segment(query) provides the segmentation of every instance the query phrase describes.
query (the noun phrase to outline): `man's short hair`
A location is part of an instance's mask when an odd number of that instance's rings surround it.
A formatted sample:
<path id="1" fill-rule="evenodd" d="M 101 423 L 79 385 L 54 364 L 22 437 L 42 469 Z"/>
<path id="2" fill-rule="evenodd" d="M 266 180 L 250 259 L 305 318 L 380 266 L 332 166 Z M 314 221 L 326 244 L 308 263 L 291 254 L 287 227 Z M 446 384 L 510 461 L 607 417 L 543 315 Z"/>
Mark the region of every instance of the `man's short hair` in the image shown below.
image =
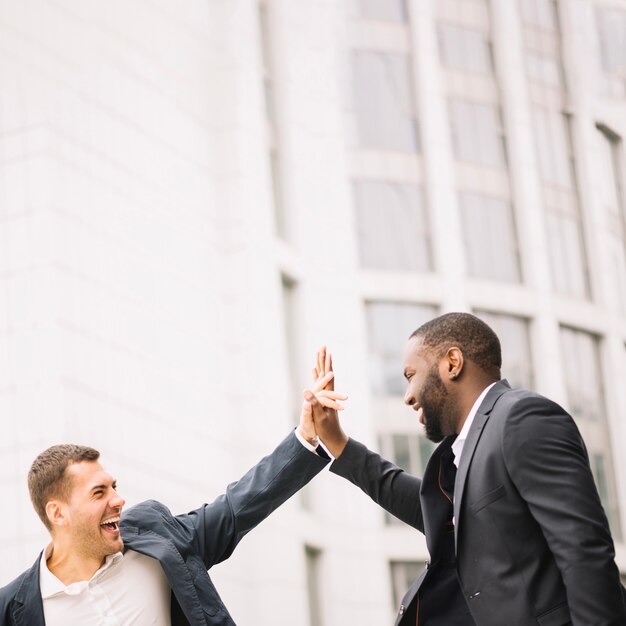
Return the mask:
<path id="1" fill-rule="evenodd" d="M 437 357 L 443 356 L 450 347 L 457 346 L 462 352 L 464 357 L 472 361 L 488 374 L 500 377 L 500 370 L 502 362 L 500 341 L 494 331 L 483 321 L 472 314 L 460 312 L 454 312 L 442 315 L 424 324 L 412 333 L 410 338 L 418 337 L 422 339 L 422 344 Z"/>
<path id="2" fill-rule="evenodd" d="M 97 461 L 101 453 L 93 448 L 74 444 L 59 444 L 51 447 L 39 454 L 32 464 L 28 476 L 28 484 L 31 501 L 38 515 L 46 527 L 50 530 L 51 524 L 46 514 L 46 505 L 50 499 L 55 498 L 67 501 L 71 494 L 71 477 L 67 475 L 66 471 L 69 465 L 83 461 Z"/>

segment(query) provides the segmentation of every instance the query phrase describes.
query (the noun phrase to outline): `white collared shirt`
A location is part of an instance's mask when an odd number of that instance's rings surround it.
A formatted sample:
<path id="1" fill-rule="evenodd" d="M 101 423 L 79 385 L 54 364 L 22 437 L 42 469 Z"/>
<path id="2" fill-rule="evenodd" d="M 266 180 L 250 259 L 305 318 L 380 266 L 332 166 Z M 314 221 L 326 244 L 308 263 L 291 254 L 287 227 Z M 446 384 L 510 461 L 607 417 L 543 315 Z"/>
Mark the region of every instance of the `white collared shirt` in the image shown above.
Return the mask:
<path id="1" fill-rule="evenodd" d="M 471 409 L 458 436 L 451 446 L 454 456 L 454 463 L 458 470 L 464 445 L 471 426 L 480 405 L 491 388 L 496 383 L 494 382 L 485 388 L 476 400 Z"/>
<path id="2" fill-rule="evenodd" d="M 46 626 L 171 626 L 171 588 L 158 561 L 131 550 L 107 556 L 103 565 L 88 581 L 80 581 L 66 586 L 48 570 L 47 561 L 52 551 L 52 543 L 43 552 L 40 567 L 40 587 Z"/>

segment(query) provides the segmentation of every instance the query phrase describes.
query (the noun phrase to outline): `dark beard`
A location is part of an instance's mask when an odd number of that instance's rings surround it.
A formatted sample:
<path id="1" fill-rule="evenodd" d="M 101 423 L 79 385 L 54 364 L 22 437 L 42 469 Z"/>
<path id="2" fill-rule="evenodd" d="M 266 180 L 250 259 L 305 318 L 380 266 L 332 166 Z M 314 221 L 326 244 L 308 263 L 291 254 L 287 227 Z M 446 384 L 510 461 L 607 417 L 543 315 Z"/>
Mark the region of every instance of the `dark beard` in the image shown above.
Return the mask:
<path id="1" fill-rule="evenodd" d="M 438 443 L 442 441 L 446 435 L 443 429 L 443 424 L 445 407 L 448 396 L 448 391 L 439 376 L 438 369 L 434 366 L 429 373 L 428 377 L 424 385 L 420 400 L 420 404 L 423 412 L 424 424 L 426 437 L 434 443 Z"/>

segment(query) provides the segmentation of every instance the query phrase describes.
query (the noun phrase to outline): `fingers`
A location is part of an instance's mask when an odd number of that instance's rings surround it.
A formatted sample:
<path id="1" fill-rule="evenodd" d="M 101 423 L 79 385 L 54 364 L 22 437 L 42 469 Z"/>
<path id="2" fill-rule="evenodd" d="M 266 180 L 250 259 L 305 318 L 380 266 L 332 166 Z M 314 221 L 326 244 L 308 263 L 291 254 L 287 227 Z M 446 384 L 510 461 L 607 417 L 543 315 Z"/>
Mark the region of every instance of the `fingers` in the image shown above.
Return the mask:
<path id="1" fill-rule="evenodd" d="M 332 356 L 324 344 L 316 353 L 316 358 L 314 367 L 312 371 L 313 379 L 315 385 L 320 384 L 320 378 L 332 372 Z M 324 385 L 329 389 L 334 389 L 334 379 L 328 379 Z"/>
<path id="2" fill-rule="evenodd" d="M 324 397 L 318 397 L 318 401 L 321 406 L 331 409 L 335 411 L 340 411 L 344 410 L 343 405 L 331 399 Z"/>
<path id="3" fill-rule="evenodd" d="M 317 352 L 316 356 L 317 358 L 317 368 L 320 374 L 326 374 L 329 370 L 325 367 L 326 361 L 326 357 L 327 349 L 324 344 Z"/>
<path id="4" fill-rule="evenodd" d="M 327 353 L 327 371 L 333 371 L 332 359 L 332 355 L 329 353 Z M 333 390 L 334 388 L 334 377 L 329 383 L 327 387 L 329 388 L 327 389 Z"/>
<path id="5" fill-rule="evenodd" d="M 317 393 L 319 390 L 324 389 L 334 376 L 334 373 L 331 371 L 316 380 L 314 385 L 312 389 L 313 393 Z"/>
<path id="6" fill-rule="evenodd" d="M 344 406 L 339 401 L 343 401 L 348 399 L 348 396 L 344 394 L 330 390 L 321 389 L 316 391 L 304 390 L 303 395 L 306 403 L 310 404 L 316 411 L 320 406 L 338 411 L 344 410 Z"/>

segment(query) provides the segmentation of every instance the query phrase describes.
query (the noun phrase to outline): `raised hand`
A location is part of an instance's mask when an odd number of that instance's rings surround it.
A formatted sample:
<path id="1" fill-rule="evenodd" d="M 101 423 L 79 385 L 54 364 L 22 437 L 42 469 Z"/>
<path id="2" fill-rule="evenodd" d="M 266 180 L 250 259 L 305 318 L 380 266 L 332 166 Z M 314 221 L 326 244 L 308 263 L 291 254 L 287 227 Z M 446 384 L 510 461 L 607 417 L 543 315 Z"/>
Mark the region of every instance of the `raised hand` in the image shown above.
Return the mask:
<path id="1" fill-rule="evenodd" d="M 340 455 L 348 441 L 348 437 L 342 430 L 338 417 L 338 410 L 342 410 L 343 406 L 336 400 L 344 400 L 348 397 L 334 392 L 334 376 L 328 379 L 328 375 L 333 373 L 332 368 L 332 357 L 324 345 L 317 353 L 315 366 L 313 370 L 313 376 L 315 383 L 312 390 L 304 390 L 303 416 L 306 413 L 308 421 L 310 415 L 316 432 L 333 456 L 336 458 Z"/>
<path id="2" fill-rule="evenodd" d="M 334 391 L 332 364 L 331 356 L 326 357 L 326 348 L 324 347 L 316 354 L 316 365 L 314 369 L 314 383 L 309 393 L 315 394 L 324 407 L 334 411 L 343 410 L 343 406 L 337 401 L 347 399 L 347 396 Z M 299 427 L 300 434 L 312 445 L 317 445 L 318 439 L 313 419 L 312 406 L 306 399 L 303 403 Z M 323 350 L 323 355 L 320 363 L 320 354 Z"/>

